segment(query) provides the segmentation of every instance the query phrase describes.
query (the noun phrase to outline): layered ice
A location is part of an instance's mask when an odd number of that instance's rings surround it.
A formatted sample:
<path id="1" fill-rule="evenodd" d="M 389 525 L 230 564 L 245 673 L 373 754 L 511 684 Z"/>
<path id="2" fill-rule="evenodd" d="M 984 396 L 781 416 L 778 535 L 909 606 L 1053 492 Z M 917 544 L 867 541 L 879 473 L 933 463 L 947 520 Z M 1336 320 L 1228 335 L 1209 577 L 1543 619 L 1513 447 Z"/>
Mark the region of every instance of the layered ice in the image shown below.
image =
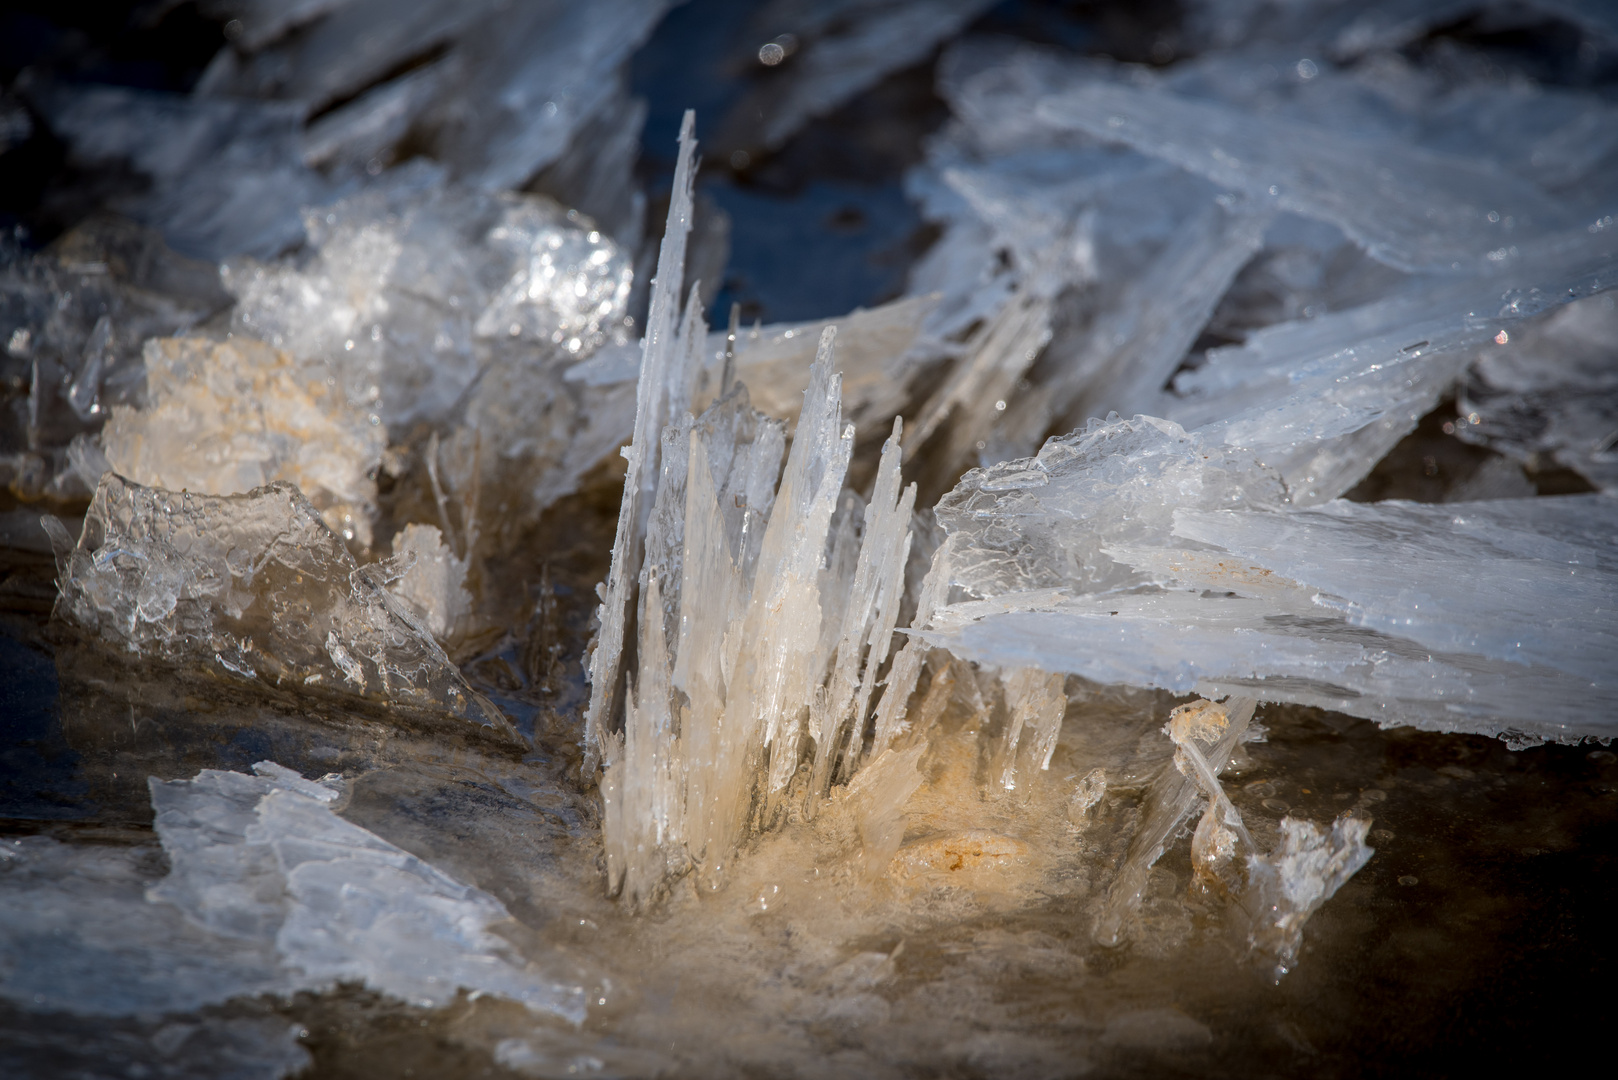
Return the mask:
<path id="1" fill-rule="evenodd" d="M 962 655 L 1001 665 L 1033 664 L 1113 682 L 1312 704 L 1388 723 L 1504 735 L 1522 741 L 1611 736 L 1605 704 L 1615 695 L 1608 658 L 1618 635 L 1618 588 L 1609 544 L 1618 504 L 1600 495 L 1440 504 L 1330 502 L 1307 509 L 1288 504 L 1281 478 L 1252 455 L 1164 420 L 1094 421 L 1085 432 L 1049 441 L 1039 456 L 970 473 L 940 506 L 951 579 L 967 595 L 935 613 L 925 638 Z"/>
<path id="2" fill-rule="evenodd" d="M 6 960 L 0 994 L 26 1009 L 97 1017 L 154 1016 L 186 1012 L 236 999 L 358 984 L 421 1007 L 442 1007 L 464 990 L 506 997 L 538 1013 L 578 1023 L 585 1019 L 585 988 L 549 977 L 498 933 L 510 916 L 501 903 L 332 812 L 344 786 L 336 776 L 313 782 L 272 762 L 259 762 L 252 775 L 205 769 L 191 780 L 150 781 L 156 829 L 170 868 L 161 878 L 149 872 L 150 858 L 129 851 L 31 838 L 9 844 L 0 886 L 7 898 L 7 918 L 0 922 L 0 945 Z M 309 1060 L 294 1042 L 280 1049 L 280 1060 L 292 1068 Z"/>
<path id="3" fill-rule="evenodd" d="M 298 489 L 282 481 L 235 496 L 205 496 L 142 486 L 110 472 L 102 476 L 76 545 L 56 519 L 46 519 L 58 547 L 61 595 L 56 612 L 120 651 L 199 670 L 217 678 L 306 693 L 345 695 L 408 711 L 451 715 L 499 737 L 515 738 L 508 721 L 473 691 L 434 639 L 431 627 L 386 588 L 388 565 L 361 567 Z"/>

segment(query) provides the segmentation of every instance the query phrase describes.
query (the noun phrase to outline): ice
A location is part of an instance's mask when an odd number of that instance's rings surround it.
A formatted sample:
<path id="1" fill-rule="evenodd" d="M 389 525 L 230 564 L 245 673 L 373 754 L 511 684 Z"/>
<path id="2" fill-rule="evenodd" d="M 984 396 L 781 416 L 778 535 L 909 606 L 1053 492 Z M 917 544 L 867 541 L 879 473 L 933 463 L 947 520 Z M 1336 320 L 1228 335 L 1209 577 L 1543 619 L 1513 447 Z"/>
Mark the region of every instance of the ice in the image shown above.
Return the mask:
<path id="1" fill-rule="evenodd" d="M 689 409 L 709 340 L 693 293 L 678 333 L 673 332 L 687 226 L 693 142 L 688 112 L 641 366 L 636 423 L 609 578 L 601 588 L 600 629 L 591 660 L 590 734 L 600 748 L 608 883 L 639 908 L 664 895 L 671 881 L 694 870 L 704 889 L 720 889 L 743 839 L 787 813 L 809 813 L 839 780 L 855 812 L 873 873 L 885 867 L 902 833 L 901 807 L 918 782 L 916 749 L 879 746 L 868 777 L 863 769 L 864 733 L 904 597 L 916 487 L 900 488 L 900 423 L 895 419 L 868 502 L 843 490 L 856 430 L 841 418 L 842 382 L 834 370 L 836 327 L 822 331 L 784 467 L 784 425 L 751 408 L 745 382 L 730 383 L 733 364 L 726 356 L 716 400 L 693 419 Z M 1039 704 L 1036 743 L 1051 726 Z"/>
<path id="2" fill-rule="evenodd" d="M 550 357 L 577 359 L 605 341 L 621 325 L 633 271 L 614 241 L 549 200 L 531 196 L 489 195 L 443 183 L 441 172 L 426 164 L 392 173 L 387 183 L 322 211 L 310 211 L 304 222 L 312 254 L 267 265 L 241 260 L 226 265 L 225 281 L 239 299 L 232 317 L 236 331 L 258 337 L 298 355 L 332 363 L 349 398 L 377 409 L 391 429 L 406 429 L 418 419 L 444 421 L 483 368 L 513 352 L 537 366 Z"/>
<path id="3" fill-rule="evenodd" d="M 516 739 L 508 721 L 473 692 L 434 640 L 430 628 L 385 589 L 385 568 L 358 566 L 343 543 L 296 488 L 282 481 L 236 496 L 195 495 L 142 486 L 110 472 L 102 476 L 76 547 L 57 552 L 61 569 L 58 613 L 114 648 L 150 661 L 163 661 L 227 681 L 254 680 L 263 691 L 278 687 L 306 694 L 336 694 L 379 703 L 403 719 L 414 714 L 447 715 L 498 738 Z M 58 523 L 54 533 L 64 542 L 68 536 Z"/>
<path id="4" fill-rule="evenodd" d="M 902 410 L 910 400 L 909 383 L 919 358 L 934 355 L 939 346 L 928 338 L 924 326 L 938 304 L 938 297 L 924 295 L 852 312 L 838 318 L 802 323 L 776 324 L 739 330 L 734 346 L 734 377 L 747 385 L 753 407 L 794 427 L 803 402 L 802 395 L 821 334 L 827 326 L 837 326 L 844 411 L 854 423 L 881 423 Z M 638 379 L 640 350 L 630 345 L 607 345 L 589 359 L 569 367 L 565 379 L 589 386 L 617 386 Z M 707 335 L 693 403 L 702 407 L 721 395 L 721 388 L 728 332 L 718 331 Z"/>
<path id="5" fill-rule="evenodd" d="M 1104 945 L 1120 945 L 1129 934 L 1131 921 L 1140 906 L 1149 872 L 1194 808 L 1205 779 L 1175 767 L 1163 768 L 1147 791 L 1144 818 L 1131 840 L 1125 860 L 1110 884 L 1092 930 L 1097 941 Z M 1216 790 L 1218 775 L 1247 730 L 1257 703 L 1251 698 L 1233 698 L 1222 705 L 1204 701 L 1180 707 L 1172 716 L 1167 732 L 1176 743 L 1178 755 L 1199 754 Z M 1208 747 L 1204 755 L 1196 745 L 1198 740 Z M 1188 718 L 1203 721 L 1192 726 L 1184 723 Z"/>
<path id="6" fill-rule="evenodd" d="M 695 161 L 694 114 L 688 111 L 681 125 L 678 160 L 665 233 L 660 247 L 657 274 L 643 342 L 632 438 L 623 453 L 628 465 L 608 579 L 599 589 L 598 631 L 588 660 L 591 700 L 585 715 L 585 739 L 590 759 L 607 748 L 608 725 L 619 703 L 622 654 L 628 630 L 635 574 L 657 485 L 658 451 L 664 425 L 689 401 L 680 343 L 676 338 L 677 307 L 684 276 L 687 236 L 691 227 Z"/>
<path id="7" fill-rule="evenodd" d="M 626 98 L 620 69 L 667 9 L 666 0 L 614 0 L 587 6 L 553 2 L 511 6 L 484 0 L 469 3 L 417 0 L 404 4 L 354 0 L 347 3 L 312 3 L 268 17 L 252 11 L 234 45 L 218 53 L 197 90 L 205 99 L 268 98 L 297 103 L 316 120 L 303 131 L 305 160 L 335 176 L 375 176 L 409 152 L 424 153 L 444 164 L 455 180 L 489 192 L 522 187 L 547 167 L 577 153 L 600 160 L 592 143 L 602 125 L 615 125 L 638 137 L 643 108 Z M 629 183 L 633 158 L 618 154 L 598 179 L 620 187 Z M 574 204 L 594 214 L 628 209 L 586 199 Z M 626 219 L 614 219 L 608 225 L 616 230 Z"/>
<path id="8" fill-rule="evenodd" d="M 432 143 L 435 156 L 446 163 L 457 180 L 487 190 L 517 188 L 563 156 L 576 134 L 600 116 L 629 106 L 615 75 L 665 12 L 668 0 L 607 0 L 587 5 L 556 3 L 521 5 L 483 19 L 467 33 L 448 60 L 455 67 L 421 120 L 423 127 L 435 133 Z M 627 177 L 632 157 L 621 170 Z M 453 11 L 461 5 L 442 5 Z"/>
<path id="9" fill-rule="evenodd" d="M 1325 130 L 1269 117 L 1261 124 L 1229 108 L 1158 92 L 1095 84 L 1040 104 L 1040 118 L 1134 147 L 1278 207 L 1333 222 L 1376 257 L 1400 269 L 1465 269 L 1475 272 L 1488 266 L 1487 255 L 1516 238 L 1515 230 L 1545 229 L 1567 224 L 1567 214 L 1537 186 L 1471 162 L 1388 140 Z"/>
<path id="10" fill-rule="evenodd" d="M 467 566 L 448 546 L 438 528 L 430 525 L 409 524 L 395 537 L 392 545 L 395 563 L 400 567 L 400 576 L 388 586 L 390 592 L 407 605 L 441 643 L 463 631 L 471 608 L 471 597 L 465 586 Z"/>
<path id="11" fill-rule="evenodd" d="M 584 988 L 559 984 L 532 970 L 512 946 L 491 929 L 510 917 L 501 903 L 331 812 L 338 793 L 271 763 L 259 763 L 255 777 L 205 770 L 192 781 L 152 782 L 157 827 L 173 868 L 150 897 L 176 905 L 189 919 L 218 933 L 254 942 L 273 942 L 280 963 L 300 984 L 318 986 L 352 980 L 425 1008 L 446 1005 L 461 988 L 496 994 L 577 1023 L 585 1018 Z"/>
<path id="12" fill-rule="evenodd" d="M 1529 463 L 1547 459 L 1575 471 L 1597 488 L 1610 493 L 1618 486 L 1618 439 L 1618 365 L 1614 365 L 1614 342 L 1618 340 L 1618 298 L 1610 292 L 1575 302 L 1534 323 L 1506 332 L 1505 340 L 1493 339 L 1482 347 L 1458 399 L 1457 408 L 1465 423 L 1456 425 L 1457 435 Z"/>
<path id="13" fill-rule="evenodd" d="M 326 6 L 318 18 L 308 18 L 301 32 L 282 35 L 274 31 L 293 29 L 293 19 L 271 27 L 217 53 L 195 91 L 202 98 L 244 98 L 263 97 L 299 102 L 309 112 L 354 95 L 412 58 L 419 57 L 449 42 L 496 6 L 493 0 L 474 0 L 464 5 L 433 0 L 389 2 L 382 0 L 351 0 Z"/>
<path id="14" fill-rule="evenodd" d="M 6 962 L 0 981 L 0 995 L 23 1008 L 96 1017 L 185 1013 L 235 997 L 292 992 L 296 983 L 279 966 L 273 942 L 221 937 L 189 919 L 172 904 L 147 902 L 145 889 L 161 879 L 152 866 L 154 853 L 107 847 L 70 845 L 42 837 L 6 841 L 6 870 L 0 877 L 6 916 L 0 923 L 0 946 Z"/>
<path id="15" fill-rule="evenodd" d="M 923 638 L 965 657 L 1003 666 L 1034 665 L 1112 682 L 1312 704 L 1392 724 L 1506 735 L 1519 742 L 1610 735 L 1607 720 L 1618 586 L 1606 541 L 1618 504 L 1600 495 L 1470 502 L 1458 505 L 1329 502 L 1309 509 L 1290 506 L 1277 476 L 1252 457 L 1165 421 L 1141 418 L 1092 423 L 1087 432 L 1049 441 L 1040 456 L 970 473 L 937 510 L 950 535 L 943 552 L 951 578 L 968 596 L 935 612 Z"/>
<path id="16" fill-rule="evenodd" d="M 1254 925 L 1248 940 L 1253 949 L 1275 957 L 1274 975 L 1278 979 L 1296 965 L 1304 922 L 1375 854 L 1364 842 L 1371 823 L 1363 818 L 1338 817 L 1327 833 L 1313 823 L 1288 817 L 1280 823 L 1281 839 L 1276 849 L 1266 855 L 1249 855 L 1248 863 L 1250 890 L 1248 901 L 1255 909 Z"/>
<path id="17" fill-rule="evenodd" d="M 928 165 L 912 174 L 908 184 L 931 217 L 947 226 L 945 238 L 912 275 L 911 288 L 944 294 L 933 333 L 961 341 L 962 360 L 922 410 L 921 440 L 948 423 L 948 444 L 930 449 L 929 457 L 963 466 L 1029 454 L 1053 431 L 1061 431 L 1111 410 L 1162 412 L 1163 389 L 1240 269 L 1261 246 L 1271 211 L 1221 194 L 1215 187 L 1130 152 L 1098 147 L 1027 118 L 1029 103 L 1072 82 L 1078 73 L 1037 51 L 970 43 L 952 48 L 942 64 L 940 87 L 959 120 L 930 148 Z"/>
<path id="18" fill-rule="evenodd" d="M 330 202 L 343 190 L 303 165 L 298 135 L 304 109 L 295 104 L 238 100 L 208 100 L 114 87 L 43 84 L 27 88 L 28 99 L 41 112 L 53 131 L 68 144 L 72 159 L 90 167 L 126 162 L 150 181 L 148 190 L 114 199 L 110 207 L 162 232 L 168 245 L 185 256 L 215 260 L 241 253 L 267 259 L 300 242 L 299 208 Z"/>
<path id="19" fill-rule="evenodd" d="M 63 458 L 74 437 L 93 433 L 114 406 L 136 402 L 144 387 L 141 345 L 147 338 L 185 332 L 229 304 L 214 267 L 182 257 L 165 247 L 159 233 L 110 214 L 96 214 L 67 232 L 42 251 L 31 256 L 18 249 L 9 237 L 0 242 L 0 362 L 9 383 L 28 387 L 26 396 L 11 398 L 0 446 L 11 472 L 20 478 L 33 474 L 56 495 L 72 491 L 76 481 Z M 18 489 L 37 498 L 25 482 Z"/>
<path id="20" fill-rule="evenodd" d="M 354 982 L 420 1007 L 442 1007 L 464 990 L 505 997 L 535 1012 L 580 1024 L 587 1013 L 583 988 L 551 979 L 498 933 L 511 917 L 499 901 L 333 813 L 344 786 L 335 776 L 314 782 L 271 762 L 259 762 L 252 775 L 205 769 L 191 780 L 149 781 L 156 826 L 170 869 L 160 878 L 145 869 L 153 860 L 113 849 L 64 845 L 41 838 L 9 843 L 7 872 L 0 879 L 8 904 L 0 935 L 8 962 L 0 994 L 29 1009 L 93 1016 L 157 1016 L 262 994 L 282 996 Z"/>
<path id="21" fill-rule="evenodd" d="M 220 343 L 199 339 L 149 339 L 145 347 L 146 388 L 143 407 L 114 406 L 100 438 L 108 466 L 122 476 L 148 487 L 213 495 L 238 495 L 280 480 L 295 485 L 321 515 L 327 526 L 363 549 L 369 548 L 376 501 L 375 473 L 385 446 L 385 435 L 369 414 L 347 402 L 330 368 L 318 362 L 297 362 L 291 355 L 240 336 Z"/>
<path id="22" fill-rule="evenodd" d="M 1346 492 L 1458 382 L 1481 346 L 1510 334 L 1524 319 L 1612 287 L 1618 267 L 1610 230 L 1598 224 L 1525 244 L 1496 279 L 1418 279 L 1393 296 L 1311 319 L 1279 324 L 1253 333 L 1245 344 L 1209 352 L 1207 365 L 1176 378 L 1177 401 L 1170 401 L 1166 414 L 1190 427 L 1200 427 L 1229 444 L 1250 447 L 1283 475 L 1295 504 L 1321 502 Z"/>

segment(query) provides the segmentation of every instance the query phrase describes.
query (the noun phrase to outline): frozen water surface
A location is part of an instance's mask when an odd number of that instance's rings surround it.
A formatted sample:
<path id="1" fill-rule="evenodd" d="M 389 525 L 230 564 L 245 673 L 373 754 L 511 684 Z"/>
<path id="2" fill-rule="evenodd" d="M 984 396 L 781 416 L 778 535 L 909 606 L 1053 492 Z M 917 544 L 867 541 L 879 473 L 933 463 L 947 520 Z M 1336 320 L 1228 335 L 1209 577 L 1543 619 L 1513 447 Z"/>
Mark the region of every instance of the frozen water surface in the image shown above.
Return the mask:
<path id="1" fill-rule="evenodd" d="M 1417 1073 L 1558 1065 L 1604 1003 L 1581 987 L 1609 964 L 1618 692 L 1618 284 L 1614 22 L 1602 5 L 1221 0 L 1157 6 L 899 0 L 540 3 L 206 0 L 40 34 L 69 15 L 2 16 L 27 63 L 0 87 L 0 394 L 0 1056 L 12 1076 L 1106 1076 Z"/>

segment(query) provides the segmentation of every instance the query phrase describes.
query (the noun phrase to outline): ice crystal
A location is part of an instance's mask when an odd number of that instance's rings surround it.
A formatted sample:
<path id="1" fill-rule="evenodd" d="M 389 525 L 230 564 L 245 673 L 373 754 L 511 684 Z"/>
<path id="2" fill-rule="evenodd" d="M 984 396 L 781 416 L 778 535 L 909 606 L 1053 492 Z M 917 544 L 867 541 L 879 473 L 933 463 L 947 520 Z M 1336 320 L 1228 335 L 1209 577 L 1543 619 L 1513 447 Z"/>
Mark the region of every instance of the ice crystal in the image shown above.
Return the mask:
<path id="1" fill-rule="evenodd" d="M 601 589 L 600 630 L 591 663 L 590 731 L 600 747 L 609 883 L 639 905 L 654 897 L 668 878 L 696 866 L 707 885 L 717 887 L 760 802 L 768 819 L 789 799 L 815 798 L 858 771 L 878 672 L 886 660 L 903 596 L 915 487 L 900 491 L 898 423 L 884 449 L 870 503 L 842 491 L 855 431 L 841 419 L 841 379 L 833 372 L 835 328 L 822 332 L 784 469 L 776 486 L 784 445 L 782 425 L 750 407 L 745 385 L 721 386 L 722 396 L 693 419 L 688 409 L 708 336 L 693 302 L 675 331 L 694 146 L 688 113 L 641 366 L 636 427 L 609 579 Z M 914 757 L 885 751 L 867 784 L 849 797 L 866 804 L 861 815 L 875 866 L 898 845 L 893 819 L 915 782 Z M 635 667 L 623 675 L 622 732 L 617 731 L 618 685 L 628 631 L 635 632 Z M 801 771 L 808 791 L 787 791 Z"/>

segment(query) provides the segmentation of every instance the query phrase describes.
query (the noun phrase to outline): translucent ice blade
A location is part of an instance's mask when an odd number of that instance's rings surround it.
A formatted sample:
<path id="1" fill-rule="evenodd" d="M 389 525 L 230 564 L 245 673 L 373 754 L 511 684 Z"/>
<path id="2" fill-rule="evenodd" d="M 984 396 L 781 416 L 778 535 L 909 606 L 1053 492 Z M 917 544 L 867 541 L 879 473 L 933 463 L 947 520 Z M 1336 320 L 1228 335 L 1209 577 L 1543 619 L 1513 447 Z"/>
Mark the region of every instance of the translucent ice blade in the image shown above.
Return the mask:
<path id="1" fill-rule="evenodd" d="M 1618 500 L 1595 495 L 1436 505 L 1396 502 L 1365 504 L 1338 501 L 1306 511 L 1277 516 L 1189 511 L 1176 514 L 1175 535 L 1218 547 L 1323 592 L 1314 602 L 1325 611 L 1341 612 L 1349 624 L 1408 639 L 1441 653 L 1464 653 L 1564 671 L 1618 694 L 1611 657 L 1618 654 L 1618 558 L 1610 541 L 1618 527 Z"/>
<path id="2" fill-rule="evenodd" d="M 632 442 L 625 451 L 628 467 L 608 578 L 601 589 L 600 628 L 589 663 L 591 694 L 586 720 L 587 767 L 593 765 L 595 753 L 605 751 L 604 735 L 611 727 L 619 691 L 620 663 L 647 518 L 651 511 L 658 477 L 658 447 L 663 427 L 668 420 L 668 390 L 671 364 L 680 356 L 676 332 L 687 239 L 692 220 L 692 190 L 695 168 L 694 114 L 688 110 L 683 121 L 671 203 L 647 320 Z"/>
<path id="3" fill-rule="evenodd" d="M 1224 106 L 1156 92 L 1095 83 L 1041 102 L 1037 112 L 1048 122 L 1081 130 L 1101 139 L 1123 143 L 1285 209 L 1332 222 L 1379 259 L 1402 269 L 1481 271 L 1488 267 L 1488 253 L 1512 242 L 1516 236 L 1567 224 L 1565 213 L 1536 186 L 1509 175 L 1388 139 L 1329 131 L 1309 125 L 1253 115 Z"/>

